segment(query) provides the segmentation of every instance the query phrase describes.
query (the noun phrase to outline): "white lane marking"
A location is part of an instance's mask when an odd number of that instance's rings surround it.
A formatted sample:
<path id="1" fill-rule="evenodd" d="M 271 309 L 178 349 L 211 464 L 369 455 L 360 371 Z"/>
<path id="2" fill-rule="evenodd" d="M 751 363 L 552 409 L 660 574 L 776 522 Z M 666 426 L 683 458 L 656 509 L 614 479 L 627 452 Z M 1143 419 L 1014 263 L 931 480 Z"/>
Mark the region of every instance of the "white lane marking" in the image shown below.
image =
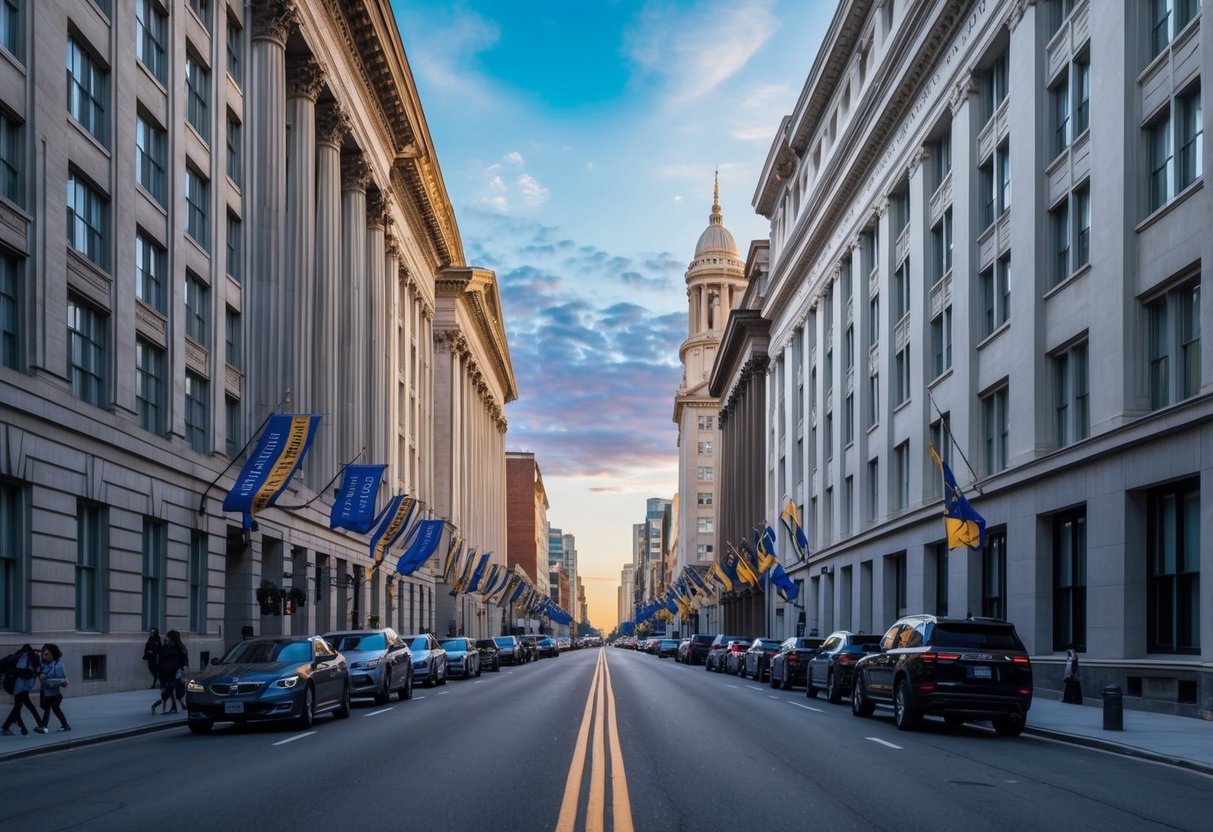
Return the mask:
<path id="1" fill-rule="evenodd" d="M 483 680 L 476 679 L 478 680 L 474 680 L 474 684 L 479 684 L 483 682 Z"/>
<path id="2" fill-rule="evenodd" d="M 280 746 L 312 735 L 316 733 L 316 731 L 311 731 L 293 736 L 272 744 L 275 746 Z"/>
<path id="3" fill-rule="evenodd" d="M 726 682 L 726 686 L 735 689 L 739 689 L 737 686 L 727 683 Z"/>
<path id="4" fill-rule="evenodd" d="M 869 740 L 893 749 L 902 750 L 902 747 L 891 743 L 879 738 L 873 737 L 865 737 Z"/>
<path id="5" fill-rule="evenodd" d="M 413 699 L 418 701 L 427 698 L 424 696 L 414 696 Z"/>
<path id="6" fill-rule="evenodd" d="M 824 713 L 823 709 L 819 709 L 798 703 L 789 701 L 789 704 L 814 712 L 819 713 Z"/>
<path id="7" fill-rule="evenodd" d="M 443 695 L 449 693 L 450 691 L 443 690 L 445 691 L 441 691 L 436 695 Z"/>
<path id="8" fill-rule="evenodd" d="M 392 707 L 382 709 L 362 715 L 365 717 L 370 717 L 378 715 L 384 713 L 388 712 L 394 708 Z"/>
<path id="9" fill-rule="evenodd" d="M 759 686 L 755 686 L 749 685 L 751 686 L 746 686 L 750 689 L 754 690 L 758 690 L 760 691 L 765 689 Z"/>
<path id="10" fill-rule="evenodd" d="M 768 695 L 768 698 L 773 700 L 777 700 L 781 698 L 773 695 Z"/>

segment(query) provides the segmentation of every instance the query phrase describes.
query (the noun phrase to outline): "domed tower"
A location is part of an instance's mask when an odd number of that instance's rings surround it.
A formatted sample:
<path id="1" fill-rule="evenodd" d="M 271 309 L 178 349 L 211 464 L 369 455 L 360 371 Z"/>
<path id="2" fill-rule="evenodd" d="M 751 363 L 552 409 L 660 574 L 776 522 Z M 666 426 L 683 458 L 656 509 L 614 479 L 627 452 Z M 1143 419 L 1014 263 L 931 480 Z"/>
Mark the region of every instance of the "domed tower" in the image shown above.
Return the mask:
<path id="1" fill-rule="evenodd" d="M 745 266 L 732 233 L 724 226 L 719 197 L 719 184 L 717 172 L 708 227 L 701 234 L 685 276 L 689 309 L 688 336 L 679 349 L 684 374 L 675 399 L 673 419 L 678 426 L 680 510 L 678 520 L 678 553 L 666 574 L 675 581 L 686 564 L 708 564 L 715 556 L 716 504 L 719 432 L 717 420 L 719 400 L 708 395 L 709 379 L 730 310 L 741 300 L 746 287 Z"/>

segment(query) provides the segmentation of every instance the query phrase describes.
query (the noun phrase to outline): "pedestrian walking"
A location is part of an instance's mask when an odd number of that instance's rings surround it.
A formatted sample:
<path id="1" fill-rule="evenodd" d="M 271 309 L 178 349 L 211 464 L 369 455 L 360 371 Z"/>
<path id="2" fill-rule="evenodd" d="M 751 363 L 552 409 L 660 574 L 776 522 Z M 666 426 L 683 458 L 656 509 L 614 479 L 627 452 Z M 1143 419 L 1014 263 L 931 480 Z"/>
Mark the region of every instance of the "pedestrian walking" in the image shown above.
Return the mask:
<path id="1" fill-rule="evenodd" d="M 17 724 L 23 736 L 29 733 L 22 717 L 22 709 L 26 707 L 33 715 L 36 728 L 40 723 L 38 713 L 31 700 L 30 694 L 37 683 L 37 676 L 40 666 L 38 655 L 27 642 L 17 651 L 15 658 L 10 656 L 12 669 L 5 671 L 3 685 L 5 691 L 14 695 L 14 705 L 0 729 L 0 735 L 12 736 L 11 726 Z"/>
<path id="2" fill-rule="evenodd" d="M 62 661 L 62 652 L 57 645 L 49 643 L 43 646 L 41 653 L 41 671 L 38 676 L 41 683 L 40 702 L 42 713 L 40 724 L 34 731 L 45 734 L 49 732 L 49 720 L 52 709 L 59 722 L 59 732 L 69 732 L 71 728 L 64 715 L 61 706 L 63 698 L 62 690 L 68 683 L 66 671 Z"/>
<path id="3" fill-rule="evenodd" d="M 151 688 L 159 687 L 159 678 L 158 669 L 159 657 L 162 647 L 161 637 L 156 627 L 150 629 L 148 638 L 145 644 L 143 658 L 146 663 L 152 678 Z"/>
<path id="4" fill-rule="evenodd" d="M 175 629 L 166 632 L 159 657 L 158 674 L 161 690 L 159 701 L 153 703 L 151 709 L 154 714 L 159 706 L 162 713 L 176 713 L 179 698 L 184 708 L 184 691 L 178 692 L 178 683 L 183 681 L 182 677 L 188 665 L 188 654 L 179 634 Z"/>
<path id="5" fill-rule="evenodd" d="M 1067 652 L 1063 673 L 1063 693 L 1062 702 L 1072 704 L 1083 704 L 1083 698 L 1081 690 L 1079 665 L 1078 658 L 1074 650 L 1070 648 Z"/>

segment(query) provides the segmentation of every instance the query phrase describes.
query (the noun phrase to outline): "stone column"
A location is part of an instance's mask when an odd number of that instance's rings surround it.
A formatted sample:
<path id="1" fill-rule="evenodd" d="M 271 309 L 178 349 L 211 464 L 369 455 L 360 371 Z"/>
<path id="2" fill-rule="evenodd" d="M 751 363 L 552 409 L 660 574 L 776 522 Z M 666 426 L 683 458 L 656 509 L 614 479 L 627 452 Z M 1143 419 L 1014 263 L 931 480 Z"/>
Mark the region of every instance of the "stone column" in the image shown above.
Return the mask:
<path id="1" fill-rule="evenodd" d="M 330 102 L 317 107 L 316 142 L 316 172 L 314 224 L 314 277 L 312 323 L 312 351 L 319 359 L 312 362 L 311 394 L 314 411 L 323 414 L 308 460 L 308 478 L 311 483 L 324 483 L 323 476 L 331 477 L 349 457 L 338 459 L 335 427 L 340 417 L 338 406 L 338 369 L 341 365 L 338 355 L 338 335 L 343 287 L 341 275 L 341 168 L 340 146 L 349 128 L 348 118 L 337 104 Z"/>
<path id="2" fill-rule="evenodd" d="M 286 119 L 289 126 L 287 153 L 288 157 L 286 187 L 286 233 L 283 270 L 284 304 L 280 317 L 279 341 L 285 382 L 292 388 L 294 409 L 299 412 L 317 412 L 317 404 L 312 386 L 311 364 L 315 355 L 323 361 L 332 361 L 328 355 L 318 352 L 313 324 L 316 214 L 316 136 L 315 117 L 316 99 L 324 82 L 324 72 L 312 57 L 292 62 L 287 87 Z M 305 478 L 313 489 L 321 487 L 325 478 L 333 476 L 331 468 L 316 472 L 313 465 L 304 470 Z M 319 477 L 306 477 L 309 472 L 319 473 Z"/>
<path id="3" fill-rule="evenodd" d="M 369 459 L 379 463 L 387 462 L 386 438 L 388 423 L 387 400 L 387 386 L 389 382 L 385 357 L 387 348 L 385 265 L 385 234 L 389 201 L 383 191 L 375 191 L 368 199 L 367 214 L 366 281 L 366 298 L 364 307 L 367 361 L 363 400 L 365 411 L 365 434 Z"/>
<path id="4" fill-rule="evenodd" d="M 343 279 L 337 356 L 343 367 L 339 375 L 339 411 L 342 417 L 334 422 L 339 437 L 338 454 L 342 460 L 350 460 L 365 446 L 369 452 L 368 439 L 365 433 L 365 386 L 368 342 L 364 309 L 366 304 L 366 187 L 370 179 L 370 168 L 359 152 L 342 158 L 341 266 L 339 272 Z M 380 461 L 365 455 L 361 461 L 375 463 Z"/>
<path id="5" fill-rule="evenodd" d="M 394 234 L 388 233 L 385 239 L 385 272 L 383 284 L 387 299 L 385 306 L 385 331 L 387 359 L 387 377 L 385 381 L 385 389 L 387 397 L 387 409 L 384 417 L 387 451 L 384 461 L 389 463 L 389 484 L 394 484 L 399 477 L 400 463 L 398 452 L 399 445 L 400 403 L 400 364 L 401 360 L 400 325 L 402 312 L 398 277 L 399 265 L 399 245 Z"/>
<path id="6" fill-rule="evenodd" d="M 287 351 L 281 348 L 279 328 L 264 323 L 282 320 L 284 215 L 286 192 L 286 92 L 285 43 L 297 20 L 293 0 L 266 0 L 256 5 L 252 18 L 252 39 L 248 109 L 258 117 L 250 119 L 249 172 L 246 200 L 247 237 L 249 241 L 248 320 L 263 323 L 249 327 L 248 393 L 252 404 L 251 417 L 256 425 L 278 406 L 291 384 L 284 375 L 283 361 Z"/>

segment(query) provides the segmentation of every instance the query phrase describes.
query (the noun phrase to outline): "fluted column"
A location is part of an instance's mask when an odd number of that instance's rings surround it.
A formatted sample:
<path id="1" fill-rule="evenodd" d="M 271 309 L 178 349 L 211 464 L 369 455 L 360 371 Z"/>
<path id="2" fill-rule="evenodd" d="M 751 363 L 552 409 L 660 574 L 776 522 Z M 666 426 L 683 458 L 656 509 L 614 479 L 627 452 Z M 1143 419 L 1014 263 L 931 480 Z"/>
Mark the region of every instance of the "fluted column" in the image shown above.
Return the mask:
<path id="1" fill-rule="evenodd" d="M 342 191 L 340 146 L 349 128 L 348 118 L 336 103 L 328 103 L 317 107 L 316 136 L 316 172 L 314 226 L 315 241 L 313 307 L 313 352 L 319 359 L 312 362 L 311 392 L 314 411 L 323 414 L 308 461 L 309 482 L 324 482 L 348 457 L 338 459 L 336 425 L 341 416 L 338 409 L 339 395 L 338 376 L 342 362 L 339 358 L 338 342 L 341 302 L 344 293 L 341 276 L 341 195 Z"/>
<path id="2" fill-rule="evenodd" d="M 366 410 L 364 419 L 368 458 L 380 463 L 386 462 L 386 435 L 388 426 L 387 397 L 386 341 L 385 234 L 389 201 L 381 190 L 368 197 L 367 222 L 365 328 L 368 358 L 363 400 Z"/>
<path id="3" fill-rule="evenodd" d="M 359 152 L 342 159 L 341 265 L 340 272 L 344 279 L 341 307 L 338 355 L 343 366 L 339 376 L 339 412 L 343 415 L 337 426 L 339 456 L 347 461 L 369 442 L 365 430 L 365 388 L 368 342 L 365 316 L 366 298 L 366 187 L 370 178 L 370 168 Z M 380 460 L 364 456 L 364 461 L 376 463 Z"/>
<path id="4" fill-rule="evenodd" d="M 283 299 L 283 262 L 286 138 L 286 93 L 285 42 L 297 20 L 293 0 L 265 0 L 253 7 L 248 111 L 257 115 L 248 122 L 251 133 L 249 149 L 250 172 L 246 204 L 251 273 L 248 283 L 248 318 L 252 321 L 248 367 L 248 388 L 252 405 L 251 419 L 257 423 L 277 406 L 290 386 L 282 369 L 286 351 L 281 347 L 279 327 L 268 322 L 281 322 Z"/>
<path id="5" fill-rule="evenodd" d="M 324 72 L 315 60 L 309 57 L 292 63 L 287 86 L 286 122 L 289 126 L 284 261 L 284 305 L 280 319 L 282 324 L 280 348 L 284 355 L 283 375 L 293 392 L 294 408 L 300 412 L 317 412 L 311 366 L 315 355 L 323 361 L 331 361 L 331 354 L 317 352 L 313 328 L 316 210 L 316 139 L 315 116 L 316 100 L 324 81 Z M 316 489 L 322 482 L 320 477 L 304 477 Z M 332 468 L 318 472 L 321 477 L 332 476 Z"/>
<path id="6" fill-rule="evenodd" d="M 402 310 L 398 278 L 400 249 L 394 234 L 389 233 L 385 240 L 385 262 L 384 289 L 387 296 L 385 322 L 385 331 L 387 358 L 387 378 L 384 385 L 387 396 L 387 411 L 384 417 L 386 429 L 387 453 L 384 461 L 389 463 L 390 482 L 394 484 L 400 477 L 399 449 L 401 388 L 400 383 L 401 352 L 400 327 Z"/>

